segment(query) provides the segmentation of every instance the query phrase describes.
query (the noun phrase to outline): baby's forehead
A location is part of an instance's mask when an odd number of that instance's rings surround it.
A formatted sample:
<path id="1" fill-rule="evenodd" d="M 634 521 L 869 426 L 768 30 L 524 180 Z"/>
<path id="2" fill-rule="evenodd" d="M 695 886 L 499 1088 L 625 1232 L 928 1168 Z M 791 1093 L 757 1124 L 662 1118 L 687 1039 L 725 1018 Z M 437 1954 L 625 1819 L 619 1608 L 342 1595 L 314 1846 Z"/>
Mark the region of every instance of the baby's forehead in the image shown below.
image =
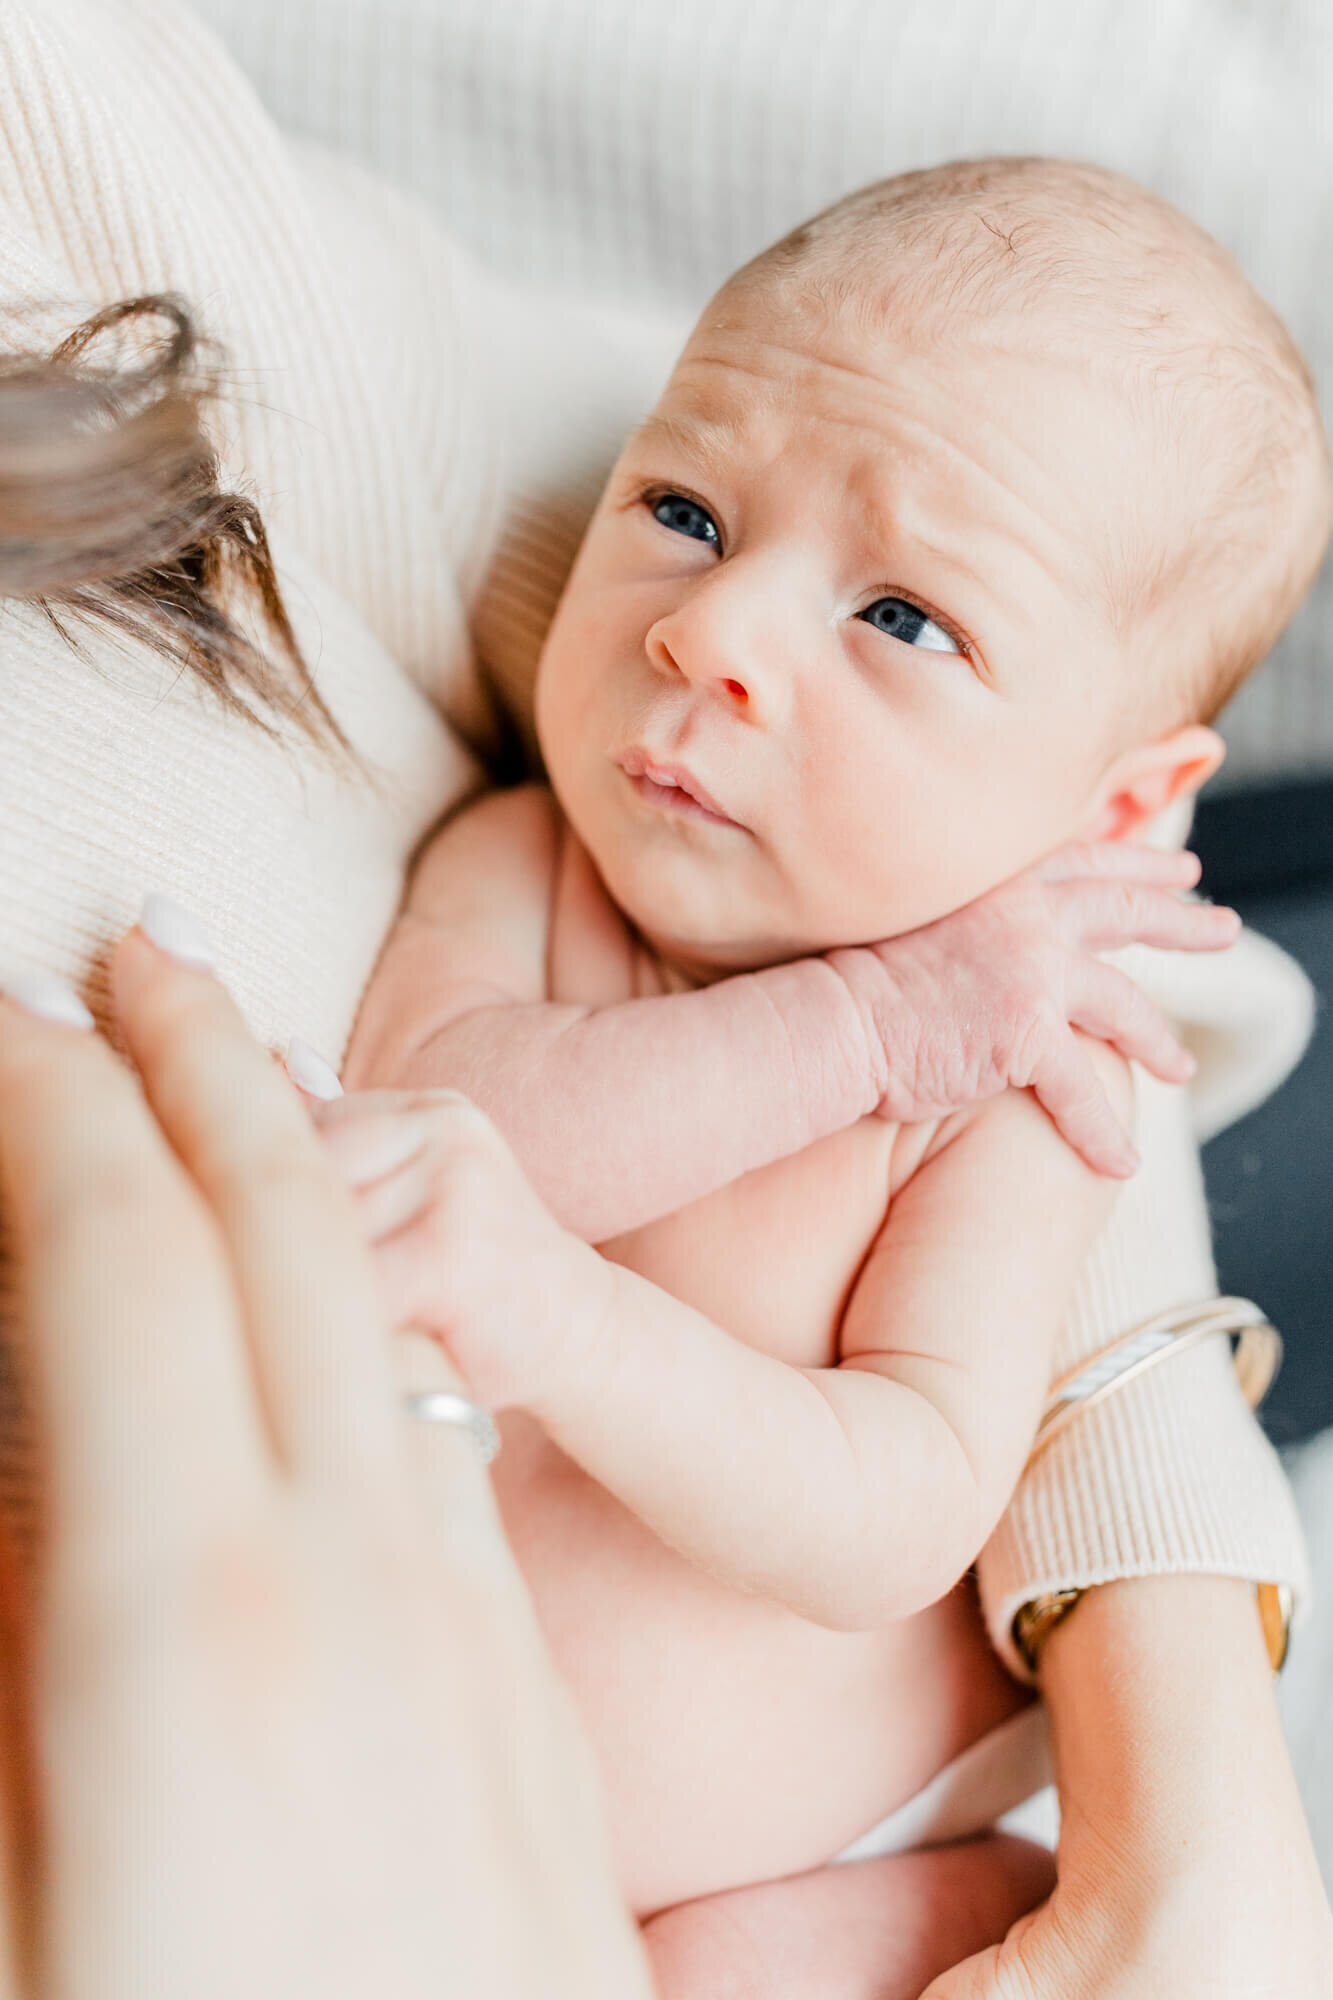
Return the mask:
<path id="1" fill-rule="evenodd" d="M 815 396 L 837 408 L 840 382 L 870 427 L 879 408 L 891 433 L 901 429 L 907 399 L 943 384 L 979 420 L 1004 414 L 1030 458 L 1067 466 L 1072 439 L 1061 433 L 1077 412 L 1080 485 L 1117 489 L 1138 508 L 1140 520 L 1174 536 L 1184 513 L 1202 505 L 1222 514 L 1238 468 L 1281 414 L 1309 428 L 1309 389 L 1285 331 L 1223 251 L 1163 203 L 1145 199 L 1142 212 L 1130 207 L 1107 249 L 1098 221 L 1053 210 L 1035 236 L 1014 223 L 996 251 L 996 229 L 972 213 L 917 219 L 915 229 L 867 221 L 820 236 L 796 257 L 768 254 L 734 276 L 701 316 L 670 387 L 720 439 L 745 397 L 724 370 L 703 365 L 722 350 L 777 386 L 786 372 L 799 416 Z M 773 420 L 750 381 L 750 423 Z"/>
<path id="2" fill-rule="evenodd" d="M 1017 500 L 1073 518 L 1103 519 L 1114 493 L 1139 484 L 1149 440 L 1134 435 L 1139 415 L 1117 370 L 1093 367 L 1081 342 L 1059 343 L 1040 317 L 996 316 L 984 323 L 939 324 L 913 314 L 866 313 L 846 294 L 800 292 L 779 281 L 716 300 L 697 326 L 642 437 L 675 445 L 725 472 L 767 468 L 775 459 L 798 475 L 806 452 L 888 479 L 901 506 L 917 492 L 955 495 L 975 511 Z M 1075 477 L 1070 448 L 1076 439 L 1079 458 Z"/>

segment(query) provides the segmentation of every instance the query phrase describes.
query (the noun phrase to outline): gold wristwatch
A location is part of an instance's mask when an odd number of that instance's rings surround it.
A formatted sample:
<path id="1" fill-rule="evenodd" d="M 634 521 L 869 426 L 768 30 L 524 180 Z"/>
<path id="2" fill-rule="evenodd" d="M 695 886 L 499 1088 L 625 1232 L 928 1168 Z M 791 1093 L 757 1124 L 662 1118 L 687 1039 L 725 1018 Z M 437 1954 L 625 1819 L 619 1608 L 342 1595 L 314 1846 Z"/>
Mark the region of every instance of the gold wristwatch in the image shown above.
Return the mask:
<path id="1" fill-rule="evenodd" d="M 1052 1632 L 1071 1612 L 1084 1593 L 1082 1587 L 1045 1593 L 1023 1605 L 1014 1618 L 1011 1630 L 1015 1648 L 1030 1672 L 1036 1676 L 1042 1653 Z M 1275 1675 L 1281 1671 L 1287 1657 L 1292 1609 L 1291 1591 L 1287 1586 L 1261 1582 L 1256 1587 L 1258 1611 L 1270 1662 Z"/>

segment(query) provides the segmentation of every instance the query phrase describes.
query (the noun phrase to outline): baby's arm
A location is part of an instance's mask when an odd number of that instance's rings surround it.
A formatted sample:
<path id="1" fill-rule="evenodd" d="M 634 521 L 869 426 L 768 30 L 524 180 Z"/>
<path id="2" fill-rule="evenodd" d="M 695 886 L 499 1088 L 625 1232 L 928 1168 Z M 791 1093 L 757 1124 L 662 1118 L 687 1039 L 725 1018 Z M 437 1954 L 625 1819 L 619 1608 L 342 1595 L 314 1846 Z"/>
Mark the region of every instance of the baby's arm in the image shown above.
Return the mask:
<path id="1" fill-rule="evenodd" d="M 461 1100 L 420 1220 L 366 1211 L 393 1317 L 438 1331 L 475 1392 L 492 1406 L 528 1408 L 566 1452 L 669 1544 L 732 1586 L 766 1594 L 829 1626 L 861 1630 L 913 1613 L 944 1595 L 973 1560 L 1008 1501 L 1036 1427 L 1058 1323 L 1115 1190 L 1068 1149 L 1030 1097 L 1014 1093 L 943 1128 L 925 1162 L 896 1198 L 844 1316 L 840 1366 L 803 1370 L 756 1351 L 642 1278 L 603 1259 L 550 1220 L 487 1121 Z M 1105 1077 L 1127 1106 L 1128 1074 L 1116 1057 L 1096 1052 Z"/>
<path id="2" fill-rule="evenodd" d="M 784 1157 L 872 1112 L 885 1094 L 886 1056 L 865 1003 L 826 961 L 810 958 L 686 993 L 631 1000 L 596 1008 L 550 1002 L 548 961 L 561 828 L 550 793 L 528 786 L 488 795 L 447 823 L 423 855 L 359 1015 L 342 1076 L 348 1090 L 456 1088 L 481 1106 L 503 1131 L 531 1180 L 561 1222 L 592 1243 L 655 1219 L 765 1163 Z"/>
<path id="3" fill-rule="evenodd" d="M 699 991 L 595 1007 L 553 1004 L 547 996 L 561 822 L 549 792 L 535 786 L 489 795 L 450 821 L 428 846 L 364 1002 L 343 1072 L 347 1087 L 456 1088 L 481 1105 L 505 1133 L 534 1184 L 563 1224 L 593 1243 L 648 1222 L 878 1110 L 901 1123 L 921 1121 L 1030 1083 L 1068 1139 L 1102 1172 L 1131 1172 L 1133 1154 L 1076 1045 L 1071 1022 L 1114 1043 L 1170 1081 L 1189 1073 L 1166 1025 L 1128 980 L 1091 954 L 1133 941 L 1214 950 L 1235 936 L 1231 913 L 1182 902 L 1174 892 L 1196 879 L 1192 857 L 1127 847 L 1068 850 L 935 925 L 880 945 L 848 948 L 722 981 Z"/>
<path id="4" fill-rule="evenodd" d="M 1115 1192 L 1065 1146 L 1030 1096 L 1012 1094 L 960 1121 L 896 1198 L 845 1314 L 839 1367 L 804 1371 L 755 1352 L 631 1273 L 607 1265 L 609 1293 L 582 1366 L 563 1375 L 538 1413 L 558 1443 L 666 1541 L 732 1585 L 769 1594 L 816 1622 L 860 1630 L 912 1614 L 947 1593 L 975 1558 L 1012 1495 L 1040 1414 L 1056 1332 L 1092 1239 L 1108 1212 Z M 1102 1053 L 1103 1073 L 1129 1102 L 1125 1065 Z"/>

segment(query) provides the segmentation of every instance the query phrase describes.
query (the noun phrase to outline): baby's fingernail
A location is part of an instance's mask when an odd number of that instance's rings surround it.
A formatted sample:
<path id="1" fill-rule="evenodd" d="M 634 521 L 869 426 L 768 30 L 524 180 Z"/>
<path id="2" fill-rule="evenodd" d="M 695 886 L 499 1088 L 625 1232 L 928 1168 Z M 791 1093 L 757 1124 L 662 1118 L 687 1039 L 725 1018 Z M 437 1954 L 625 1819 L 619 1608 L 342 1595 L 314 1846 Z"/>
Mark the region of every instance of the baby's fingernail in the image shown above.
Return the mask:
<path id="1" fill-rule="evenodd" d="M 1197 1059 L 1189 1050 L 1182 1050 L 1179 1055 L 1178 1062 L 1178 1069 L 1185 1081 L 1191 1078 L 1197 1073 L 1198 1065 Z"/>
<path id="2" fill-rule="evenodd" d="M 58 978 L 44 973 L 17 974 L 4 982 L 3 991 L 29 1012 L 45 1019 L 85 1031 L 96 1026 L 92 1014 L 73 990 Z"/>
<path id="3" fill-rule="evenodd" d="M 333 1068 L 315 1048 L 301 1037 L 293 1035 L 289 1040 L 284 1060 L 287 1073 L 300 1089 L 315 1097 L 325 1100 L 337 1099 L 343 1095 L 343 1088 Z"/>
<path id="4" fill-rule="evenodd" d="M 145 897 L 139 920 L 139 927 L 158 948 L 180 963 L 199 970 L 212 971 L 217 966 L 214 951 L 207 934 L 196 918 L 172 899 L 160 892 L 151 892 Z"/>

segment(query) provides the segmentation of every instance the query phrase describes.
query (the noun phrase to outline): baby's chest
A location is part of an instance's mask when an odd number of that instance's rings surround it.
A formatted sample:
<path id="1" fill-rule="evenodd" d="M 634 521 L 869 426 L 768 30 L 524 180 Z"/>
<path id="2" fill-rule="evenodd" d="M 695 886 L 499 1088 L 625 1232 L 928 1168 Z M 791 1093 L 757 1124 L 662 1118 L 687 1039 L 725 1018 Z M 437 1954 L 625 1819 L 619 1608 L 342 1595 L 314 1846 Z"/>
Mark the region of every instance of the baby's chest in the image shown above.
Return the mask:
<path id="1" fill-rule="evenodd" d="M 862 1263 L 885 1217 L 898 1133 L 894 1126 L 871 1117 L 785 1160 L 760 1168 L 661 1220 L 600 1245 L 606 1257 L 641 1274 L 748 1344 L 797 1366 L 827 1366 L 837 1359 L 837 1331 Z M 577 843 L 569 841 L 562 854 L 553 901 L 547 971 L 549 998 L 561 1002 L 602 1007 L 670 992 L 671 984 L 661 965 L 637 942 Z"/>
<path id="2" fill-rule="evenodd" d="M 864 1259 L 885 1216 L 893 1129 L 869 1119 L 792 1157 L 753 1172 L 668 1217 L 600 1245 L 604 1255 L 646 1277 L 747 1344 L 797 1367 L 824 1367 L 836 1362 L 841 1319 Z"/>

